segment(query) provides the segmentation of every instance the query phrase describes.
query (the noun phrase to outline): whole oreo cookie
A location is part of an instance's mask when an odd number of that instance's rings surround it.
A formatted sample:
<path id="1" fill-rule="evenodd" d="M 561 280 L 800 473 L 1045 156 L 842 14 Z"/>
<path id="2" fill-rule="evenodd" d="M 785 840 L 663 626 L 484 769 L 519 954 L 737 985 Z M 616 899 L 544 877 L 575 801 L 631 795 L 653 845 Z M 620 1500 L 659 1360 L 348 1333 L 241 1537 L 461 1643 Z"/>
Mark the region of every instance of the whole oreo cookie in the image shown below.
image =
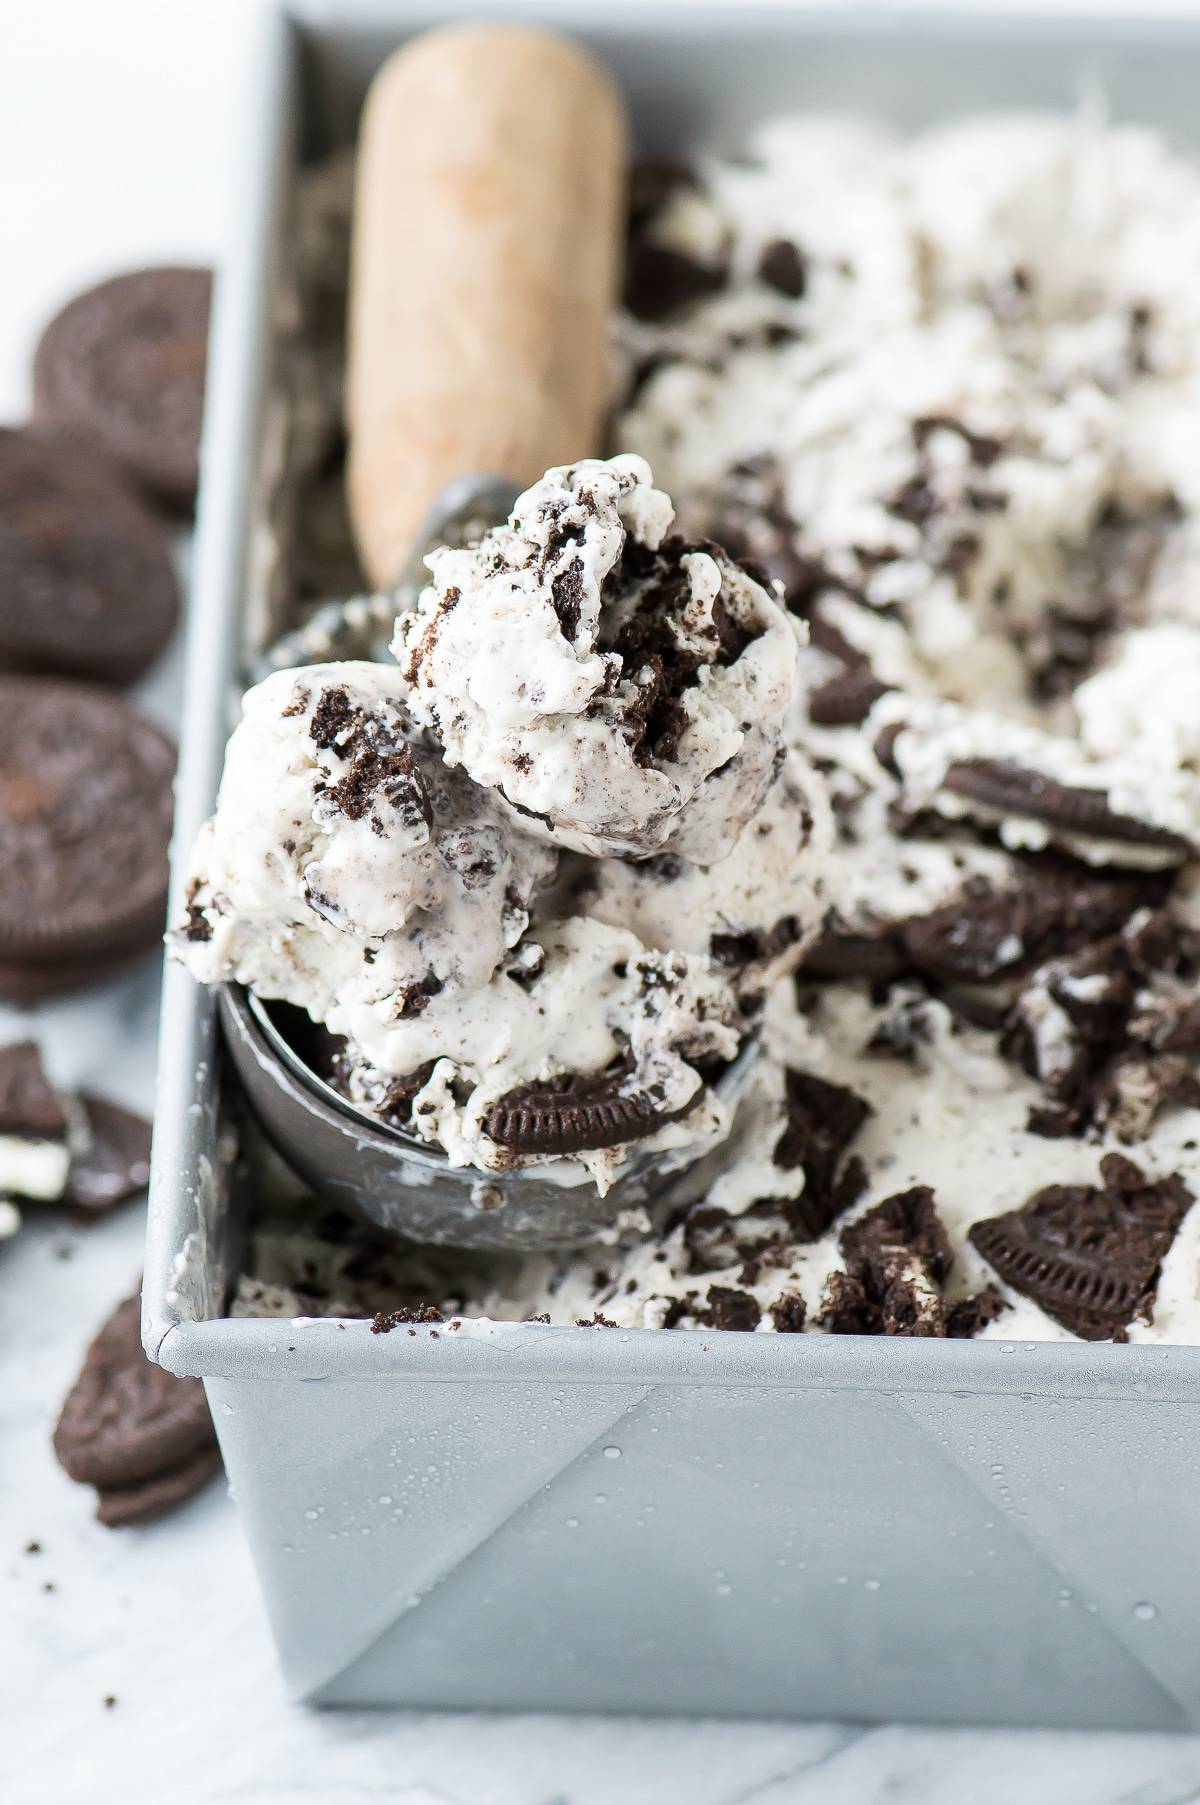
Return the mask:
<path id="1" fill-rule="evenodd" d="M 621 1072 L 583 1074 L 573 1073 L 516 1087 L 492 1106 L 483 1121 L 487 1135 L 497 1144 L 522 1154 L 562 1155 L 609 1148 L 646 1136 L 671 1118 L 644 1092 L 624 1093 L 627 1075 Z"/>
<path id="2" fill-rule="evenodd" d="M 91 1343 L 81 1372 L 65 1402 L 54 1436 L 56 1458 L 71 1478 L 97 1488 L 99 1520 L 111 1526 L 149 1522 L 196 1492 L 221 1465 L 202 1382 L 172 1375 L 148 1360 L 140 1343 L 138 1297 L 122 1302 Z"/>
<path id="3" fill-rule="evenodd" d="M 0 870 L 0 995 L 20 1000 L 69 988 L 101 974 L 158 939 L 165 912 L 174 751 L 169 739 L 118 697 L 85 685 L 45 679 L 0 677 Z"/>
<path id="4" fill-rule="evenodd" d="M 132 683 L 161 651 L 176 624 L 180 599 L 163 529 L 107 459 L 87 450 L 25 430 L 0 429 L 0 671 L 65 675 L 119 684 Z"/>
<path id="5" fill-rule="evenodd" d="M 208 270 L 182 267 L 147 268 L 112 278 L 72 300 L 47 326 L 36 349 L 33 375 L 35 420 L 60 428 L 104 450 L 145 490 L 174 506 L 190 506 L 196 492 L 212 277 Z"/>

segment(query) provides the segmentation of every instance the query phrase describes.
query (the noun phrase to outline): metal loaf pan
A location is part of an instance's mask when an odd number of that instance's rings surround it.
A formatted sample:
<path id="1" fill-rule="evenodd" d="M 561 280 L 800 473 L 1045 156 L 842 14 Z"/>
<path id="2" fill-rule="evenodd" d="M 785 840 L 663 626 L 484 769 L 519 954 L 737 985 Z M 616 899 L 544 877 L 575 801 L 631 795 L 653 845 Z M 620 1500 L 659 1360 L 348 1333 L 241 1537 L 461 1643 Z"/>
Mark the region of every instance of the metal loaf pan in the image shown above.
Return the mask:
<path id="1" fill-rule="evenodd" d="M 222 1320 L 239 1215 L 229 1193 L 213 1003 L 177 968 L 167 972 L 145 1294 L 145 1345 L 167 1369 L 204 1377 L 291 1693 L 321 1703 L 596 1709 L 1175 1728 L 1200 1724 L 1200 1349 L 1099 1345 L 1012 1345 L 482 1325 L 374 1336 L 366 1323 Z M 577 28 L 615 67 L 630 97 L 644 151 L 737 144 L 758 118 L 790 106 L 866 110 L 907 126 L 976 107 L 1071 106 L 1087 84 L 1103 83 L 1116 113 L 1196 138 L 1200 27 L 1111 21 L 753 12 L 733 4 L 690 13 L 513 0 L 512 16 Z M 213 344 L 177 829 L 182 847 L 211 805 L 232 701 L 235 658 L 261 549 L 275 275 L 296 158 L 350 137 L 365 83 L 394 44 L 438 17 L 397 3 L 297 6 L 269 23 L 248 110 L 240 243 L 221 284 Z"/>

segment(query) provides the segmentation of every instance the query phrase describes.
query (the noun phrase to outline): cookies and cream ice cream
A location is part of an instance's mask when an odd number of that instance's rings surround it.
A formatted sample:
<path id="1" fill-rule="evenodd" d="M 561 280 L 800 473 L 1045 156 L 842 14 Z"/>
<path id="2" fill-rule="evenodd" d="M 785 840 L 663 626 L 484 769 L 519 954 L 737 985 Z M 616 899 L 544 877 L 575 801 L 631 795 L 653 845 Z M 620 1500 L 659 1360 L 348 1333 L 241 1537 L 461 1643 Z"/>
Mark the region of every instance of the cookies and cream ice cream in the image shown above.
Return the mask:
<path id="1" fill-rule="evenodd" d="M 766 586 L 709 541 L 690 541 L 671 532 L 675 512 L 642 458 L 628 455 L 553 469 L 517 500 L 510 520 L 466 550 L 437 550 L 428 561 L 432 580 L 413 612 L 399 621 L 393 650 L 412 688 L 411 709 L 456 764 L 552 841 L 585 853 L 642 856 L 668 848 L 695 862 L 718 862 L 759 807 L 773 773 L 795 674 L 797 627 Z"/>
<path id="2" fill-rule="evenodd" d="M 418 691 L 400 666 L 349 661 L 278 671 L 249 692 L 229 747 L 216 811 L 194 847 L 186 919 L 174 936 L 175 948 L 202 982 L 232 981 L 303 1010 L 330 1035 L 325 1074 L 355 1102 L 445 1153 L 454 1164 L 494 1168 L 574 1160 L 605 1190 L 631 1148 L 707 1147 L 728 1130 L 728 1110 L 711 1082 L 736 1059 L 762 1010 L 766 978 L 796 965 L 821 922 L 820 859 L 830 831 L 819 778 L 778 741 L 794 675 L 795 628 L 763 589 L 708 552 L 695 554 L 733 597 L 749 589 L 781 654 L 761 693 L 771 692 L 774 726 L 747 760 L 747 788 L 722 774 L 696 805 L 709 833 L 732 852 L 714 865 L 689 862 L 671 850 L 636 866 L 557 850 L 491 789 L 475 782 L 413 714 Z M 670 506 L 628 462 L 575 468 L 614 495 L 636 494 L 629 530 Z M 681 633 L 711 629 L 716 590 L 700 588 L 677 622 Z M 731 769 L 749 732 L 714 730 Z M 594 747 L 627 750 L 621 727 L 607 722 Z M 613 557 L 626 530 L 613 512 Z M 738 694 L 757 688 L 743 672 Z"/>
<path id="3" fill-rule="evenodd" d="M 687 800 L 659 843 L 565 850 L 549 893 L 652 950 L 712 960 L 742 1004 L 766 996 L 763 1049 L 728 1136 L 705 1153 L 703 1199 L 584 1252 L 482 1260 L 363 1247 L 362 1230 L 298 1235 L 296 1223 L 261 1222 L 235 1312 L 460 1316 L 640 1328 L 1200 1342 L 1200 183 L 1200 169 L 1156 135 L 1081 117 L 972 119 L 904 140 L 861 122 L 812 118 L 769 123 L 737 158 L 642 170 L 634 184 L 625 304 L 617 316 L 612 448 L 645 456 L 678 514 L 663 534 L 706 540 L 805 627 L 780 737 L 787 754 L 720 861 L 694 857 Z M 471 700 L 470 632 L 438 667 L 449 577 L 436 570 L 422 609 L 429 709 L 455 697 L 445 744 L 486 787 L 550 815 L 533 830 L 554 839 L 568 781 L 535 803 L 509 786 L 514 748 Z M 479 620 L 504 621 L 491 581 L 538 587 L 538 561 L 600 584 L 591 627 L 564 635 L 551 603 L 539 629 L 559 680 L 610 651 L 597 520 L 557 545 L 548 492 L 519 524 L 531 557 L 520 578 L 464 563 Z M 788 851 L 829 831 L 833 839 L 812 885 Z"/>

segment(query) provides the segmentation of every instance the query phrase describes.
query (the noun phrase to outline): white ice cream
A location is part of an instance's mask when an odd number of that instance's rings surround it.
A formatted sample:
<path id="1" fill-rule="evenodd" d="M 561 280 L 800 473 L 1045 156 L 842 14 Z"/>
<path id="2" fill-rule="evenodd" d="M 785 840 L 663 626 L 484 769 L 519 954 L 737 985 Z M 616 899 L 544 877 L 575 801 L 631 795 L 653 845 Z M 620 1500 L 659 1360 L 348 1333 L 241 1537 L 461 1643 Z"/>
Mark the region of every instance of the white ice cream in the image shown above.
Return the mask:
<path id="1" fill-rule="evenodd" d="M 689 859 L 710 863 L 723 857 L 762 801 L 781 742 L 795 664 L 796 628 L 766 589 L 710 545 L 691 545 L 670 536 L 674 510 L 641 457 L 624 456 L 551 470 L 516 502 L 511 520 L 468 550 L 439 549 L 429 560 L 432 581 L 413 612 L 398 621 L 394 652 L 412 688 L 411 711 L 438 737 L 449 761 L 501 796 L 532 830 L 584 853 L 648 854 L 669 846 Z"/>

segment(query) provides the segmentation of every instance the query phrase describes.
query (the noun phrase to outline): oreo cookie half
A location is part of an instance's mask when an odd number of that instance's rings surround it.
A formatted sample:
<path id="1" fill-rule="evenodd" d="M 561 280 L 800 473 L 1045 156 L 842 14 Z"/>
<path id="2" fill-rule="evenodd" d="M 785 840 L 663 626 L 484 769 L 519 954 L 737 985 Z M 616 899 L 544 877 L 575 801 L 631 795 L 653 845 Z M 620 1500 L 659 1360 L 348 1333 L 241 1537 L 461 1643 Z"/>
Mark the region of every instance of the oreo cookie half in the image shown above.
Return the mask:
<path id="1" fill-rule="evenodd" d="M 645 1092 L 623 1090 L 629 1074 L 621 1071 L 585 1074 L 571 1073 L 518 1086 L 492 1105 L 484 1119 L 485 1133 L 498 1145 L 523 1154 L 563 1155 L 609 1148 L 642 1138 L 685 1111 L 668 1114 Z"/>
<path id="2" fill-rule="evenodd" d="M 1193 850 L 1188 841 L 1173 831 L 1112 811 L 1105 791 L 1064 784 L 1037 772 L 999 760 L 976 758 L 952 762 L 944 773 L 943 788 L 998 815 L 1030 818 L 1081 838 L 1096 839 L 1159 850 L 1185 859 Z"/>
<path id="3" fill-rule="evenodd" d="M 111 1526 L 149 1521 L 195 1493 L 219 1467 L 220 1459 L 201 1381 L 177 1377 L 148 1361 L 140 1343 L 140 1300 L 134 1295 L 119 1306 L 91 1343 L 81 1372 L 65 1402 L 54 1436 L 54 1449 L 60 1464 L 72 1479 L 94 1486 L 99 1493 L 98 1518 Z"/>
<path id="4" fill-rule="evenodd" d="M 1000 1278 L 1073 1333 L 1086 1340 L 1125 1339 L 1127 1326 L 1138 1315 L 1149 1321 L 1160 1266 L 1194 1197 L 1178 1174 L 1150 1181 L 1133 1161 L 1114 1152 L 1100 1160 L 1101 1185 L 1050 1185 L 1035 1193 L 1022 1208 L 974 1224 L 968 1238 Z"/>

